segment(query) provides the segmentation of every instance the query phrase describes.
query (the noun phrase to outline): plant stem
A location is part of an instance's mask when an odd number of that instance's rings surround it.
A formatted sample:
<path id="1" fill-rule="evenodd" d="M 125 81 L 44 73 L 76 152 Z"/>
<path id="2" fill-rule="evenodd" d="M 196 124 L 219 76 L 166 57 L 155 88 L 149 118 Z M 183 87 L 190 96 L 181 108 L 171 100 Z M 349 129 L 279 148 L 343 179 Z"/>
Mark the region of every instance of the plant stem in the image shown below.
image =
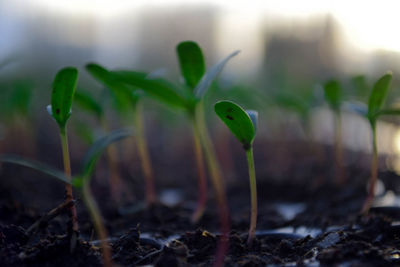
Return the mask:
<path id="1" fill-rule="evenodd" d="M 344 185 L 346 181 L 346 179 L 343 164 L 343 155 L 342 134 L 342 129 L 341 116 L 340 111 L 336 111 L 334 115 L 335 117 L 335 154 L 336 176 L 336 180 L 338 185 Z"/>
<path id="2" fill-rule="evenodd" d="M 257 219 L 257 193 L 256 176 L 254 164 L 253 149 L 251 145 L 250 148 L 246 150 L 246 154 L 248 163 L 249 173 L 250 190 L 251 196 L 251 215 L 249 233 L 247 242 L 249 246 L 251 246 L 253 241 L 256 229 Z"/>
<path id="3" fill-rule="evenodd" d="M 218 161 L 210 138 L 206 126 L 204 112 L 203 108 L 202 103 L 199 103 L 196 108 L 195 113 L 195 130 L 199 137 L 205 153 L 207 165 L 209 170 L 211 179 L 216 195 L 219 212 L 221 229 L 221 237 L 219 241 L 215 258 L 214 266 L 223 266 L 226 253 L 227 253 L 229 242 L 229 237 L 228 235 L 230 230 L 229 215 L 228 207 L 226 198 L 225 187 L 222 177 Z"/>
<path id="4" fill-rule="evenodd" d="M 376 122 L 371 122 L 372 133 L 373 151 L 373 158 L 371 164 L 371 176 L 369 181 L 368 194 L 363 206 L 361 213 L 364 214 L 368 213 L 369 210 L 372 204 L 375 194 L 375 188 L 377 180 L 378 174 L 378 156 L 377 143 Z"/>
<path id="5" fill-rule="evenodd" d="M 111 195 L 113 200 L 118 204 L 121 200 L 122 188 L 122 184 L 118 166 L 118 161 L 117 159 L 118 155 L 117 150 L 115 144 L 110 144 L 106 149 L 106 153 L 107 161 L 109 169 L 109 183 L 111 190 Z M 105 133 L 109 131 L 109 127 L 107 121 L 103 116 L 100 120 L 100 122 Z"/>
<path id="6" fill-rule="evenodd" d="M 154 179 L 148 148 L 144 130 L 144 124 L 143 124 L 141 108 L 138 103 L 134 112 L 134 122 L 136 133 L 139 156 L 140 157 L 142 170 L 145 178 L 146 202 L 149 206 L 156 202 L 156 197 L 155 190 Z"/>
<path id="7" fill-rule="evenodd" d="M 195 128 L 197 127 L 195 125 L 196 123 L 193 117 L 192 121 L 193 131 L 193 142 L 196 162 L 196 166 L 198 175 L 198 200 L 196 209 L 192 216 L 191 220 L 194 223 L 198 222 L 204 213 L 207 199 L 207 184 L 205 170 L 203 154 L 199 135 Z"/>
<path id="8" fill-rule="evenodd" d="M 100 239 L 103 257 L 103 263 L 105 267 L 112 267 L 112 262 L 111 251 L 107 242 L 108 234 L 106 229 L 103 223 L 98 206 L 92 195 L 90 187 L 90 180 L 85 176 L 82 190 L 82 194 L 84 202 L 89 212 L 99 239 Z"/>
<path id="9" fill-rule="evenodd" d="M 71 181 L 71 171 L 69 151 L 68 142 L 67 132 L 65 127 L 60 128 L 60 133 L 62 148 L 64 167 L 64 171 L 67 178 Z M 72 253 L 75 249 L 78 236 L 79 229 L 78 224 L 77 214 L 75 205 L 73 204 L 70 208 L 70 216 L 72 224 L 71 241 L 70 249 Z M 65 194 L 66 202 L 73 202 L 73 193 L 71 184 L 65 184 Z"/>

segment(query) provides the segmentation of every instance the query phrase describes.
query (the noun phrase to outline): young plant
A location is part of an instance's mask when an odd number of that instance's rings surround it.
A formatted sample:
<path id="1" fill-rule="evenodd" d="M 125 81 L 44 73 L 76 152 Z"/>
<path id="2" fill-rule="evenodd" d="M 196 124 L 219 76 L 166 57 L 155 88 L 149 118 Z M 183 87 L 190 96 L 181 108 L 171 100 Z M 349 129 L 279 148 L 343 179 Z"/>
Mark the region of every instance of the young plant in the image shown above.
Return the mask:
<path id="1" fill-rule="evenodd" d="M 66 176 L 71 182 L 71 173 L 70 158 L 68 144 L 68 140 L 66 124 L 71 114 L 71 108 L 78 77 L 78 72 L 76 68 L 70 67 L 66 67 L 59 71 L 54 79 L 51 100 L 51 105 L 47 106 L 49 114 L 56 120 L 59 127 L 62 149 L 64 165 L 64 171 Z M 72 227 L 70 234 L 71 234 L 71 251 L 74 250 L 79 232 L 78 231 L 78 223 L 75 205 L 71 205 L 70 210 L 71 225 Z M 67 203 L 73 201 L 73 191 L 70 183 L 65 183 L 66 199 Z"/>
<path id="2" fill-rule="evenodd" d="M 110 186 L 112 199 L 118 204 L 121 200 L 123 190 L 121 177 L 120 176 L 117 159 L 118 155 L 116 147 L 114 145 L 110 145 L 106 150 L 107 161 L 109 170 L 109 184 Z M 101 126 L 104 133 L 109 133 L 109 126 L 103 109 L 101 105 L 88 93 L 84 91 L 80 90 L 75 95 L 74 102 L 82 109 L 94 115 Z"/>
<path id="3" fill-rule="evenodd" d="M 324 86 L 325 98 L 333 112 L 334 116 L 335 124 L 335 154 L 336 176 L 336 180 L 338 185 L 345 185 L 346 179 L 343 164 L 343 154 L 341 118 L 341 107 L 343 95 L 342 97 L 342 91 L 339 83 L 335 80 L 329 80 Z"/>
<path id="4" fill-rule="evenodd" d="M 222 266 L 225 254 L 228 248 L 229 216 L 224 184 L 219 165 L 212 143 L 207 130 L 203 104 L 203 99 L 212 82 L 216 78 L 228 61 L 239 53 L 239 51 L 234 52 L 212 67 L 204 73 L 204 61 L 200 47 L 195 42 L 189 41 L 178 44 L 177 50 L 182 72 L 186 85 L 184 90 L 180 90 L 174 85 L 164 79 L 158 77 L 144 76 L 143 78 L 143 73 L 131 71 L 111 71 L 106 74 L 109 78 L 110 82 L 115 83 L 120 82 L 127 86 L 132 90 L 140 89 L 147 95 L 159 101 L 176 110 L 185 112 L 192 123 L 194 135 L 194 142 L 196 148 L 196 138 L 201 145 L 205 154 L 205 158 L 217 199 L 221 224 L 221 230 L 222 236 L 218 246 L 214 266 Z M 193 216 L 193 220 L 198 220 L 201 216 L 203 211 L 202 204 L 199 204 Z M 200 154 L 197 152 L 196 160 L 200 162 Z M 206 186 L 202 183 L 201 188 Z M 200 199 L 205 197 L 199 196 Z M 202 165 L 198 162 L 198 166 Z M 203 201 L 199 199 L 199 203 Z M 195 151 L 200 149 L 195 148 Z"/>
<path id="5" fill-rule="evenodd" d="M 122 116 L 126 117 L 130 120 L 133 120 L 134 126 L 136 130 L 136 137 L 139 155 L 142 169 L 145 180 L 145 196 L 147 205 L 153 205 L 157 199 L 155 189 L 153 170 L 148 149 L 147 141 L 143 121 L 142 108 L 140 104 L 140 94 L 134 92 L 125 84 L 115 79 L 109 71 L 97 64 L 91 63 L 86 66 L 86 68 L 91 75 L 110 89 L 117 104 L 117 109 Z M 140 77 L 144 78 L 146 74 L 140 73 L 134 73 Z"/>
<path id="6" fill-rule="evenodd" d="M 392 78 L 392 73 L 387 73 L 380 78 L 374 85 L 368 100 L 368 107 L 367 111 L 362 112 L 362 109 L 358 109 L 360 113 L 364 115 L 368 120 L 371 127 L 372 133 L 372 138 L 373 156 L 371 164 L 371 176 L 369 182 L 368 190 L 368 194 L 361 211 L 363 214 L 368 213 L 374 199 L 375 193 L 375 189 L 378 176 L 378 159 L 377 136 L 377 131 L 376 126 L 378 118 L 383 115 L 400 115 L 400 110 L 396 109 L 388 108 L 389 109 L 383 108 L 387 95 Z"/>
<path id="7" fill-rule="evenodd" d="M 0 162 L 12 163 L 27 167 L 42 172 L 67 184 L 81 190 L 84 202 L 88 210 L 101 244 L 104 267 L 109 267 L 113 266 L 112 261 L 111 251 L 107 241 L 108 235 L 106 228 L 105 228 L 101 214 L 97 204 L 90 189 L 90 182 L 94 172 L 96 163 L 104 151 L 110 144 L 132 135 L 132 132 L 127 130 L 116 130 L 109 135 L 99 139 L 92 145 L 84 157 L 81 173 L 72 178 L 64 173 L 50 166 L 36 161 L 22 158 L 17 156 L 9 155 L 0 155 Z M 55 209 L 54 209 L 41 218 L 50 217 L 48 215 L 54 211 L 64 207 L 73 205 L 73 201 L 66 200 Z M 40 225 L 41 219 L 29 228 L 28 232 L 32 232 L 32 229 Z"/>
<path id="8" fill-rule="evenodd" d="M 246 153 L 248 163 L 251 199 L 251 211 L 249 232 L 247 241 L 249 246 L 251 246 L 255 235 L 257 219 L 257 193 L 256 178 L 253 155 L 253 141 L 256 134 L 258 115 L 257 111 L 251 110 L 245 110 L 235 103 L 230 101 L 219 101 L 214 105 L 215 112 L 226 125 L 243 146 Z"/>

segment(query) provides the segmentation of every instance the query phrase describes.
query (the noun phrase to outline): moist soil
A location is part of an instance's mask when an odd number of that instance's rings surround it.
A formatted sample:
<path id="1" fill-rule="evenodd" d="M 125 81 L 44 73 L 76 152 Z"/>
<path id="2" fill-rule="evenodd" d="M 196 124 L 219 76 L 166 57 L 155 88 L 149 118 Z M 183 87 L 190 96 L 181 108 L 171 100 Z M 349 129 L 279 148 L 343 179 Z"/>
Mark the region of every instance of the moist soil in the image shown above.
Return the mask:
<path id="1" fill-rule="evenodd" d="M 255 154 L 256 161 L 259 210 L 256 237 L 251 247 L 247 245 L 247 232 L 249 223 L 250 199 L 245 157 L 231 158 L 231 162 L 222 161 L 224 174 L 233 173 L 226 181 L 230 211 L 231 231 L 229 237 L 229 251 L 225 258 L 225 266 L 337 266 L 400 266 L 400 209 L 394 205 L 400 189 L 399 175 L 385 168 L 386 157 L 381 159 L 379 176 L 382 187 L 377 198 L 380 207 L 373 208 L 369 214 L 362 217 L 359 213 L 366 195 L 370 156 L 359 152 L 346 151 L 346 185 L 338 186 L 335 182 L 335 170 L 331 146 L 316 145 L 310 149 L 310 145 L 300 142 L 280 144 L 267 144 Z M 212 266 L 219 235 L 218 213 L 211 187 L 209 191 L 207 210 L 200 221 L 193 224 L 190 219 L 195 206 L 197 191 L 194 167 L 188 163 L 183 166 L 165 165 L 162 159 L 153 154 L 159 202 L 149 207 L 143 204 L 143 185 L 140 181 L 140 172 L 127 171 L 128 166 L 122 163 L 121 174 L 124 178 L 125 188 L 133 188 L 119 204 L 111 199 L 103 168 L 98 168 L 92 190 L 101 209 L 109 235 L 109 242 L 112 249 L 114 263 L 119 266 Z M 70 236 L 67 232 L 69 221 L 65 212 L 43 224 L 35 231 L 27 231 L 31 225 L 49 211 L 62 203 L 63 185 L 53 180 L 41 177 L 37 172 L 12 165 L 2 164 L 0 178 L 0 266 L 102 266 L 101 249 L 88 214 L 77 191 L 76 203 L 80 225 L 80 236 L 75 249 L 71 253 Z M 183 153 L 179 153 L 169 161 L 178 162 L 188 156 Z M 139 177 L 135 179 L 125 178 L 129 176 Z M 233 154 L 241 155 L 240 150 Z"/>

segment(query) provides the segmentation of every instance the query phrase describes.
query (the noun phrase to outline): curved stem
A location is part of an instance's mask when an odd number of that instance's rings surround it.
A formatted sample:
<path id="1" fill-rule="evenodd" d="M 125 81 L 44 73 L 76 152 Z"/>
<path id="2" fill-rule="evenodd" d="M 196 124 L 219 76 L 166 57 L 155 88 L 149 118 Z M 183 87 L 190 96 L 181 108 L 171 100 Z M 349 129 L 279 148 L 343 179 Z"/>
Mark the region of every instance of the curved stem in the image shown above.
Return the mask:
<path id="1" fill-rule="evenodd" d="M 195 223 L 198 222 L 204 213 L 207 200 L 207 183 L 205 171 L 204 161 L 199 134 L 195 129 L 195 121 L 193 118 L 192 122 L 193 132 L 193 143 L 195 155 L 196 165 L 198 176 L 198 200 L 196 209 L 192 216 L 191 220 Z"/>
<path id="2" fill-rule="evenodd" d="M 136 133 L 137 143 L 139 155 L 140 157 L 142 170 L 145 178 L 146 196 L 146 201 L 148 205 L 153 205 L 156 201 L 156 196 L 155 191 L 154 178 L 148 148 L 144 130 L 144 126 L 142 118 L 141 108 L 138 103 L 134 112 L 134 122 Z"/>
<path id="3" fill-rule="evenodd" d="M 252 145 L 247 151 L 246 149 L 246 154 L 248 163 L 249 173 L 250 190 L 251 196 L 251 212 L 250 225 L 247 243 L 250 247 L 251 246 L 253 241 L 256 229 L 257 219 L 257 193 L 256 176 L 254 164 L 253 150 Z"/>
<path id="4" fill-rule="evenodd" d="M 82 196 L 85 204 L 88 209 L 90 215 L 92 220 L 97 234 L 100 241 L 102 250 L 103 258 L 103 263 L 105 267 L 112 267 L 112 262 L 111 251 L 107 241 L 108 235 L 107 231 L 103 223 L 100 213 L 100 211 L 95 200 L 94 199 L 90 189 L 90 179 L 84 177 L 84 182 L 82 190 Z"/>
<path id="5" fill-rule="evenodd" d="M 229 242 L 229 234 L 230 228 L 228 207 L 226 198 L 225 187 L 222 177 L 217 157 L 213 148 L 213 145 L 209 136 L 206 126 L 203 108 L 201 103 L 199 103 L 196 108 L 195 113 L 195 130 L 199 137 L 205 153 L 207 166 L 210 173 L 211 181 L 215 191 L 218 205 L 222 235 L 219 241 L 215 258 L 214 266 L 223 266 L 226 253 L 227 253 Z"/>
<path id="6" fill-rule="evenodd" d="M 64 128 L 60 128 L 60 134 L 62 149 L 63 156 L 64 170 L 66 176 L 71 182 L 71 171 L 69 151 L 67 133 L 65 126 Z M 70 216 L 72 224 L 71 238 L 71 242 L 70 247 L 71 253 L 75 249 L 78 236 L 79 227 L 78 226 L 77 214 L 76 209 L 74 203 L 70 208 Z M 73 202 L 73 192 L 71 184 L 65 184 L 66 202 Z"/>

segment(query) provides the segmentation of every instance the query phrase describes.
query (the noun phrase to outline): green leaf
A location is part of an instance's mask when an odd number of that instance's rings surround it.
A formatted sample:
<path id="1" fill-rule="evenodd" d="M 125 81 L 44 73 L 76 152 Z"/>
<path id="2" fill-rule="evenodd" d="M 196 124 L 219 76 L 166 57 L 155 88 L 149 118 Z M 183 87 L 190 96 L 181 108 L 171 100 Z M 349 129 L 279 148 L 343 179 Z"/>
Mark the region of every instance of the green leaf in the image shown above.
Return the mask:
<path id="1" fill-rule="evenodd" d="M 227 101 L 223 100 L 216 103 L 214 107 L 216 113 L 220 118 L 227 126 L 235 136 L 243 145 L 246 150 L 250 147 L 254 139 L 256 132 L 256 127 L 257 123 L 253 123 L 253 120 L 255 121 L 257 120 L 257 116 L 255 112 L 251 111 L 253 119 L 248 114 L 245 110 L 235 103 L 231 101 Z"/>
<path id="2" fill-rule="evenodd" d="M 180 43 L 176 48 L 180 65 L 181 72 L 187 84 L 190 89 L 194 89 L 201 79 L 205 72 L 206 66 L 205 68 L 205 63 L 202 51 L 198 44 L 192 41 L 186 41 Z"/>
<path id="3" fill-rule="evenodd" d="M 110 72 L 115 76 L 115 78 L 124 83 L 131 86 L 142 89 L 146 94 L 156 99 L 173 108 L 186 109 L 188 104 L 186 99 L 178 93 L 173 85 L 167 81 L 159 78 L 153 79 L 144 78 L 135 72 L 121 70 L 123 71 L 114 71 Z"/>
<path id="4" fill-rule="evenodd" d="M 27 159 L 24 158 L 19 156 L 13 155 L 0 155 L 0 162 L 9 163 L 15 164 L 23 166 L 28 167 L 46 174 L 53 178 L 55 178 L 65 183 L 66 183 L 70 184 L 70 180 L 66 177 L 64 173 L 46 164 L 41 163 L 33 160 Z"/>
<path id="5" fill-rule="evenodd" d="M 92 174 L 94 170 L 95 165 L 97 161 L 105 149 L 112 143 L 132 135 L 133 134 L 131 130 L 122 129 L 114 131 L 110 134 L 106 136 L 99 139 L 93 144 L 85 155 L 83 161 L 83 165 L 81 177 L 84 177 L 89 179 Z"/>
<path id="6" fill-rule="evenodd" d="M 325 98 L 333 110 L 338 111 L 339 111 L 342 99 L 342 94 L 340 85 L 338 81 L 334 80 L 329 80 L 324 86 Z"/>
<path id="7" fill-rule="evenodd" d="M 103 110 L 102 108 L 92 96 L 87 92 L 80 90 L 78 90 L 75 94 L 74 101 L 79 107 L 86 111 L 93 113 L 98 119 L 102 117 L 103 115 Z"/>
<path id="8" fill-rule="evenodd" d="M 59 124 L 60 128 L 64 128 L 68 119 L 69 119 L 71 112 L 71 108 L 73 97 L 75 92 L 78 75 L 78 70 L 73 67 L 66 67 L 58 72 L 53 83 L 53 87 L 51 101 L 51 114 L 58 124 Z"/>
<path id="9" fill-rule="evenodd" d="M 382 109 L 380 110 L 376 113 L 376 117 L 384 115 L 400 115 L 400 109 L 393 109 L 389 108 L 387 109 Z"/>
<path id="10" fill-rule="evenodd" d="M 212 82 L 218 75 L 222 70 L 228 61 L 239 53 L 241 51 L 235 51 L 229 55 L 224 59 L 209 69 L 202 78 L 200 82 L 199 82 L 194 90 L 194 93 L 197 99 L 201 99 L 203 97 L 210 86 Z"/>
<path id="11" fill-rule="evenodd" d="M 103 67 L 95 63 L 91 63 L 86 65 L 87 71 L 96 79 L 104 85 L 111 90 L 116 110 L 121 114 L 125 114 L 130 111 L 136 105 L 138 100 L 139 100 L 140 96 L 137 92 L 133 93 L 132 90 L 135 89 L 128 86 L 119 79 L 110 71 Z M 137 77 L 143 78 L 147 77 L 145 73 L 137 72 L 133 72 Z"/>
<path id="12" fill-rule="evenodd" d="M 388 73 L 384 75 L 375 83 L 375 84 L 370 95 L 368 105 L 368 116 L 371 120 L 375 116 L 377 112 L 381 109 L 384 104 L 392 77 L 392 73 Z"/>

